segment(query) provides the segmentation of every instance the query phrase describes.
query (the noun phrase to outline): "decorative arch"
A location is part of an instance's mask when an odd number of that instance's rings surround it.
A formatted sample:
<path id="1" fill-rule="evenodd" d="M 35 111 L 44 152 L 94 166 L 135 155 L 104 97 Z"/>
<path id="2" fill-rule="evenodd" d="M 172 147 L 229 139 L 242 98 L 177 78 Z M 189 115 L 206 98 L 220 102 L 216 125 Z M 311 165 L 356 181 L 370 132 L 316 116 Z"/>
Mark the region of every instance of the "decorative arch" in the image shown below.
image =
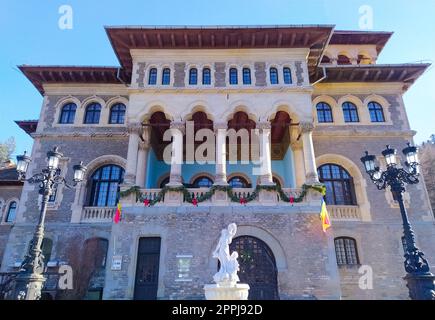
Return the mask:
<path id="1" fill-rule="evenodd" d="M 199 100 L 192 103 L 187 107 L 185 112 L 181 114 L 182 121 L 183 120 L 191 120 L 194 113 L 198 112 L 202 112 L 206 114 L 208 119 L 214 121 L 215 119 L 214 115 L 211 112 L 209 107 L 207 107 L 208 103 L 203 100 Z"/>
<path id="2" fill-rule="evenodd" d="M 333 120 L 335 124 L 343 124 L 343 117 L 341 105 L 338 105 L 337 101 L 333 97 L 326 95 L 320 95 L 313 99 L 313 106 L 312 111 L 313 117 L 316 123 L 320 123 L 318 122 L 317 111 L 317 105 L 318 103 L 323 102 L 327 103 L 331 108 L 333 117 Z"/>
<path id="3" fill-rule="evenodd" d="M 148 103 L 143 110 L 136 118 L 141 119 L 139 120 L 143 123 L 147 123 L 152 115 L 157 112 L 161 112 L 165 114 L 166 119 L 173 120 L 174 120 L 174 116 L 170 113 L 169 109 L 165 103 L 161 101 L 153 101 L 149 103 Z"/>
<path id="4" fill-rule="evenodd" d="M 371 55 L 366 51 L 361 51 L 357 53 L 358 64 L 366 65 L 369 64 L 373 64 L 373 59 Z"/>
<path id="5" fill-rule="evenodd" d="M 161 183 L 166 179 L 170 177 L 170 172 L 166 172 L 168 173 L 165 173 L 158 178 L 157 181 L 156 187 L 159 188 L 160 188 Z"/>
<path id="6" fill-rule="evenodd" d="M 359 118 L 359 122 L 357 122 L 351 123 L 353 122 L 346 123 L 347 125 L 352 124 L 358 124 L 367 123 L 369 122 L 368 117 L 368 112 L 364 106 L 362 100 L 357 97 L 353 95 L 348 94 L 339 98 L 337 102 L 339 108 L 342 110 L 343 103 L 347 102 L 351 102 L 352 103 L 356 106 Z M 344 121 L 343 111 L 340 118 L 343 119 L 343 123 Z"/>
<path id="7" fill-rule="evenodd" d="M 287 259 L 285 251 L 279 242 L 272 234 L 265 230 L 261 228 L 253 226 L 247 225 L 241 225 L 237 227 L 237 232 L 234 238 L 241 236 L 250 236 L 255 237 L 261 240 L 267 244 L 272 251 L 275 257 L 276 265 L 278 272 L 286 271 L 288 267 L 287 266 Z"/>
<path id="8" fill-rule="evenodd" d="M 359 167 L 351 160 L 341 155 L 335 154 L 324 154 L 317 157 L 316 160 L 317 168 L 325 164 L 330 163 L 336 164 L 341 166 L 352 176 L 354 185 L 357 204 L 360 208 L 362 220 L 365 221 L 371 221 L 370 206 L 368 199 L 366 187 L 367 187 L 367 182 L 363 176 L 361 172 Z"/>
<path id="9" fill-rule="evenodd" d="M 102 166 L 106 165 L 111 164 L 117 165 L 121 167 L 125 170 L 127 165 L 127 160 L 117 155 L 105 155 L 98 157 L 89 162 L 86 166 L 87 170 L 84 177 L 84 181 L 85 181 L 91 177 L 94 172 L 99 168 Z"/>
<path id="10" fill-rule="evenodd" d="M 62 125 L 66 125 L 64 124 L 59 124 L 59 122 L 62 110 L 64 106 L 70 103 L 74 103 L 76 106 L 76 112 L 74 122 L 72 125 L 76 124 L 81 121 L 79 120 L 82 118 L 81 114 L 83 114 L 82 109 L 82 104 L 79 99 L 70 95 L 69 95 L 58 100 L 56 104 L 55 105 L 55 113 L 54 117 L 55 121 L 54 124 L 55 126 Z"/>
<path id="11" fill-rule="evenodd" d="M 118 96 L 110 98 L 106 103 L 106 107 L 110 110 L 112 106 L 118 103 L 122 103 L 123 104 L 128 108 L 129 100 L 124 97 L 118 95 Z"/>
<path id="12" fill-rule="evenodd" d="M 55 108 L 56 110 L 60 108 L 60 109 L 65 105 L 69 103 L 73 103 L 76 104 L 77 108 L 81 108 L 80 107 L 82 103 L 79 99 L 71 95 L 69 95 L 67 96 L 62 98 L 58 100 L 56 104 L 55 103 Z"/>
<path id="13" fill-rule="evenodd" d="M 238 176 L 243 178 L 244 179 L 252 186 L 252 182 L 248 175 L 245 174 L 241 172 L 235 172 L 233 173 L 232 173 L 228 175 L 227 176 L 227 181 L 228 181 L 233 178 Z"/>
<path id="14" fill-rule="evenodd" d="M 383 97 L 379 95 L 375 94 L 371 94 L 364 99 L 363 103 L 363 107 L 368 114 L 367 117 L 368 117 L 367 121 L 371 124 L 370 118 L 370 114 L 368 110 L 368 104 L 371 102 L 375 102 L 381 105 L 385 119 L 385 122 L 382 124 L 392 124 L 391 117 L 390 108 L 391 104 Z"/>
<path id="15" fill-rule="evenodd" d="M 243 100 L 239 100 L 232 103 L 227 110 L 221 117 L 222 120 L 228 121 L 232 119 L 234 115 L 238 112 L 243 112 L 247 114 L 249 119 L 255 121 L 255 123 L 258 119 L 256 111 L 252 108 L 247 106 L 252 105 L 247 101 Z"/>
<path id="16" fill-rule="evenodd" d="M 214 181 L 215 179 L 214 175 L 211 174 L 206 172 L 201 172 L 192 176 L 189 182 L 192 185 L 196 179 L 200 178 L 201 177 L 206 177 L 210 179 L 212 180 L 210 181 Z"/>
<path id="17" fill-rule="evenodd" d="M 342 51 L 337 53 L 337 64 L 340 65 L 351 65 L 352 63 L 352 56 L 349 52 L 345 51 Z M 346 61 L 345 63 L 345 58 L 347 58 Z"/>
<path id="18" fill-rule="evenodd" d="M 91 96 L 84 99 L 81 104 L 81 109 L 85 110 L 89 104 L 94 103 L 99 103 L 101 106 L 102 110 L 106 108 L 106 103 L 102 98 L 95 95 L 93 96 Z"/>
<path id="19" fill-rule="evenodd" d="M 271 108 L 270 108 L 268 113 L 263 116 L 269 120 L 269 121 L 275 118 L 276 114 L 281 111 L 288 113 L 293 122 L 297 123 L 306 118 L 307 118 L 308 114 L 306 116 L 288 101 L 284 100 L 278 100 L 273 103 Z"/>

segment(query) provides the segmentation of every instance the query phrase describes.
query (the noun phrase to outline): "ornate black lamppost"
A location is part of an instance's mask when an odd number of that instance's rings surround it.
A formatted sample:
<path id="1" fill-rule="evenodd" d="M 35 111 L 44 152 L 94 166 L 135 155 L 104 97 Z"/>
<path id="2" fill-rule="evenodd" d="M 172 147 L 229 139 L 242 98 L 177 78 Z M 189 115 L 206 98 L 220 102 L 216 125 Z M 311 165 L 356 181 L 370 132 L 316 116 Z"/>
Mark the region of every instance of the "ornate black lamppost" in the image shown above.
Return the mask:
<path id="1" fill-rule="evenodd" d="M 369 155 L 367 151 L 365 156 L 361 158 L 367 172 L 373 182 L 379 190 L 385 189 L 389 186 L 393 196 L 394 200 L 398 201 L 402 218 L 404 233 L 405 260 L 404 265 L 407 274 L 404 278 L 407 282 L 410 298 L 414 300 L 435 300 L 435 276 L 430 272 L 430 268 L 428 263 L 424 256 L 423 252 L 418 249 L 415 243 L 414 234 L 409 221 L 406 209 L 404 205 L 403 196 L 406 184 L 415 184 L 419 182 L 419 166 L 417 152 L 417 147 L 408 144 L 407 148 L 403 149 L 403 153 L 406 157 L 405 168 L 401 167 L 397 160 L 396 155 L 397 151 L 389 146 L 385 150 L 381 152 L 386 161 L 387 167 L 385 171 L 381 171 L 375 164 L 375 155 Z"/>
<path id="2" fill-rule="evenodd" d="M 59 160 L 63 156 L 55 146 L 54 150 L 47 153 L 47 167 L 43 169 L 41 173 L 38 173 L 27 179 L 26 174 L 31 158 L 25 154 L 17 157 L 17 170 L 20 181 L 26 181 L 33 184 L 39 184 L 39 192 L 42 196 L 42 200 L 39 219 L 28 253 L 25 257 L 15 281 L 14 299 L 23 300 L 36 300 L 40 299 L 43 286 L 46 278 L 43 276 L 44 266 L 42 251 L 42 244 L 44 237 L 44 225 L 48 201 L 57 185 L 63 184 L 69 188 L 73 188 L 77 183 L 82 181 L 87 168 L 81 163 L 73 167 L 74 171 L 73 186 L 69 185 L 61 175 L 61 171 L 59 167 Z"/>

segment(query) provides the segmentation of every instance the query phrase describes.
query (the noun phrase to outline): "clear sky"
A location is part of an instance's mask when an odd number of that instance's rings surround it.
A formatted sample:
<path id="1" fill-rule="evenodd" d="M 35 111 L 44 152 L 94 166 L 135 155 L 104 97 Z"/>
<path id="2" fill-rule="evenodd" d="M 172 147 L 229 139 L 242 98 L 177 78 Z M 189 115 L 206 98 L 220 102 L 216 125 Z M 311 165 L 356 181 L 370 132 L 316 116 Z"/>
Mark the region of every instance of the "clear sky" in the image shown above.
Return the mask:
<path id="1" fill-rule="evenodd" d="M 435 62 L 435 0 L 429 0 L 281 0 L 103 0 L 65 0 L 35 1 L 0 0 L 0 93 L 1 97 L 0 132 L 0 142 L 13 135 L 17 142 L 16 154 L 31 149 L 32 141 L 13 121 L 17 120 L 38 119 L 43 98 L 15 66 L 22 64 L 45 65 L 119 65 L 104 30 L 104 25 L 243 25 L 312 24 L 335 24 L 337 29 L 359 30 L 360 13 L 359 8 L 364 5 L 373 7 L 373 30 L 396 32 L 379 57 L 378 63 L 407 63 L 420 61 Z M 418 131 L 416 142 L 424 141 L 435 132 L 435 70 L 432 66 L 405 95 L 405 102 L 412 128 Z M 73 29 L 61 30 L 58 25 L 61 5 L 70 5 L 73 10 Z"/>

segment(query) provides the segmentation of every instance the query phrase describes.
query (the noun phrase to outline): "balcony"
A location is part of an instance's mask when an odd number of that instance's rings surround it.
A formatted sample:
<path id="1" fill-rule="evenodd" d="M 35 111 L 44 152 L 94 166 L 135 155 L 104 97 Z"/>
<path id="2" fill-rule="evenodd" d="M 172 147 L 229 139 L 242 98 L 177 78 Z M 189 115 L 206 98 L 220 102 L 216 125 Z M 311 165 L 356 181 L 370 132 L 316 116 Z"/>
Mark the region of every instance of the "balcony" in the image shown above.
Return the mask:
<path id="1" fill-rule="evenodd" d="M 114 215 L 116 211 L 116 207 L 84 207 L 83 209 L 81 221 L 83 223 L 94 223 L 111 222 L 113 219 Z"/>
<path id="2" fill-rule="evenodd" d="M 360 221 L 362 220 L 361 216 L 361 212 L 359 206 L 339 205 L 328 205 L 327 208 L 329 213 L 332 220 L 343 221 Z"/>
<path id="3" fill-rule="evenodd" d="M 304 199 L 302 202 L 296 203 L 290 203 L 283 200 L 276 191 L 260 191 L 260 193 L 255 196 L 255 192 L 255 188 L 233 188 L 232 191 L 233 196 L 244 199 L 249 199 L 254 196 L 256 197 L 251 201 L 247 202 L 246 205 L 286 205 L 290 206 L 307 204 Z M 230 205 L 235 204 L 239 205 L 241 203 L 232 201 L 231 199 L 225 191 L 216 191 L 211 197 L 203 201 L 199 201 L 198 206 Z M 181 192 L 168 192 L 159 201 L 155 203 L 155 206 L 180 205 L 192 205 L 187 199 L 187 197 Z M 161 189 L 140 189 L 141 198 L 146 199 L 150 201 L 154 201 L 160 197 Z M 191 198 L 200 199 L 204 197 L 210 190 L 210 188 L 188 188 L 187 191 Z M 121 199 L 123 206 L 143 206 L 143 200 L 137 199 L 135 194 L 132 194 Z M 296 188 L 282 188 L 284 194 L 289 198 L 297 198 L 302 194 L 302 189 Z"/>

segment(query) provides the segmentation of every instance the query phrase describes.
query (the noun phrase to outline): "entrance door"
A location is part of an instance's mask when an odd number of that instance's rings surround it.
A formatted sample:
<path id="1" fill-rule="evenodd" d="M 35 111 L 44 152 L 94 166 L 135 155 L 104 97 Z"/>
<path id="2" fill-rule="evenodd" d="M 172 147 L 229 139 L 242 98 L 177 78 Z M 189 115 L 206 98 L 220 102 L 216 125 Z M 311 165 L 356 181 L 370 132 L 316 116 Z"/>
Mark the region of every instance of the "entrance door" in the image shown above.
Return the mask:
<path id="1" fill-rule="evenodd" d="M 242 236 L 234 239 L 230 245 L 230 251 L 237 251 L 239 255 L 240 272 L 238 273 L 241 283 L 246 283 L 250 285 L 249 298 L 251 300 L 275 300 L 279 299 L 277 281 L 277 270 L 274 256 L 270 248 L 261 240 L 257 238 L 249 236 Z"/>
<path id="2" fill-rule="evenodd" d="M 134 300 L 156 300 L 157 296 L 158 284 L 159 264 L 160 254 L 161 238 L 157 237 L 151 237 L 147 238 L 140 238 L 139 243 L 137 265 L 136 274 L 134 296 Z"/>

